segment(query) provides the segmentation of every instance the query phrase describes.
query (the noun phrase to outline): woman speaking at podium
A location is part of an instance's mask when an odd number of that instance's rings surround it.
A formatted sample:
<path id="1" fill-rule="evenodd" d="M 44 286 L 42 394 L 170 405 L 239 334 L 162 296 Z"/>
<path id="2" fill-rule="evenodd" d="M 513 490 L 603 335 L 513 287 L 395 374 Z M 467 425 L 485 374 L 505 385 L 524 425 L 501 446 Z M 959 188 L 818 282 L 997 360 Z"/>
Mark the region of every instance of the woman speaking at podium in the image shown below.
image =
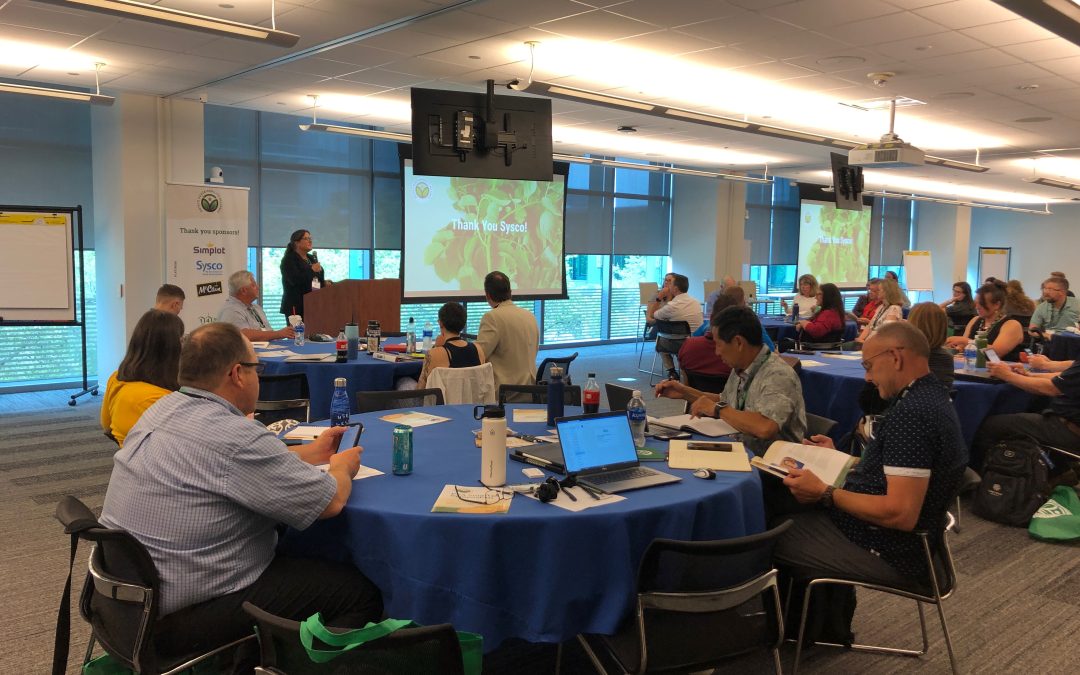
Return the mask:
<path id="1" fill-rule="evenodd" d="M 304 295 L 331 283 L 325 280 L 324 272 L 313 250 L 313 242 L 310 231 L 301 229 L 293 232 L 280 264 L 283 292 L 280 310 L 286 317 L 294 313 L 303 315 Z"/>

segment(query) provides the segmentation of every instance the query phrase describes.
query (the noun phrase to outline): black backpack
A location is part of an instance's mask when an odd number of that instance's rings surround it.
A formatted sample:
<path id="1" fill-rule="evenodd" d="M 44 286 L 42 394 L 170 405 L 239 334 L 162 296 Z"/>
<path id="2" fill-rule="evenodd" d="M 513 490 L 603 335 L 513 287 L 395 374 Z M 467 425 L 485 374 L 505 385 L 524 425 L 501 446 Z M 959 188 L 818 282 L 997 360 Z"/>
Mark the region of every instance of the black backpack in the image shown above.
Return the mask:
<path id="1" fill-rule="evenodd" d="M 999 442 L 992 446 L 987 455 L 981 482 L 975 494 L 973 512 L 988 520 L 1014 526 L 1027 527 L 1033 515 L 1049 498 L 1048 467 L 1043 450 L 1031 439 L 1025 438 Z"/>

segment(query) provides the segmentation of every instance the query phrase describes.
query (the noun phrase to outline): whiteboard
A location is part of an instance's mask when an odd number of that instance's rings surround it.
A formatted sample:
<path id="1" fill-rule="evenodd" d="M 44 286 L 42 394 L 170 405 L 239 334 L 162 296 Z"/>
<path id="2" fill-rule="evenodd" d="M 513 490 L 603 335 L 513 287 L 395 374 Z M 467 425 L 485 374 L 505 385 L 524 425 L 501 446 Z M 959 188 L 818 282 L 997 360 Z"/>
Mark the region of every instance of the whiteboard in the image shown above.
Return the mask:
<path id="1" fill-rule="evenodd" d="M 71 211 L 0 210 L 0 250 L 7 252 L 4 265 L 0 266 L 0 316 L 5 321 L 75 322 L 75 311 L 73 252 L 73 219 Z"/>
<path id="2" fill-rule="evenodd" d="M 1009 278 L 1009 272 L 1011 252 L 1011 248 L 999 248 L 979 247 L 979 269 L 977 282 L 980 286 L 986 278 L 993 277 L 1006 282 Z"/>
<path id="3" fill-rule="evenodd" d="M 933 274 L 930 251 L 903 251 L 903 258 L 907 287 L 908 291 L 933 291 Z"/>

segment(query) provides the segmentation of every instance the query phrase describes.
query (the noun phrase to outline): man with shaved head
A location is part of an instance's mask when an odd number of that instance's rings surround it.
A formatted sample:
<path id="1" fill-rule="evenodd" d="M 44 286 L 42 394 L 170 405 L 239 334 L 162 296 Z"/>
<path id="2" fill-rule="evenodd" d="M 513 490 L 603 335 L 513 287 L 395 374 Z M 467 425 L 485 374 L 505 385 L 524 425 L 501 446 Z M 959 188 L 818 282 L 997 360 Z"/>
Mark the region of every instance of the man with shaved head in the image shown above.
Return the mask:
<path id="1" fill-rule="evenodd" d="M 919 588 L 927 578 L 924 554 L 914 530 L 941 531 L 947 506 L 959 486 L 968 458 L 956 413 L 946 389 L 928 369 L 929 348 L 925 335 L 906 322 L 892 322 L 881 327 L 864 345 L 861 356 L 866 378 L 891 405 L 872 429 L 868 447 L 839 489 L 828 486 L 808 469 L 792 469 L 784 483 L 799 502 L 821 506 L 792 516 L 795 523 L 778 542 L 775 554 L 777 565 L 793 570 L 799 578 L 835 577 Z M 832 448 L 832 440 L 817 434 L 805 443 Z"/>

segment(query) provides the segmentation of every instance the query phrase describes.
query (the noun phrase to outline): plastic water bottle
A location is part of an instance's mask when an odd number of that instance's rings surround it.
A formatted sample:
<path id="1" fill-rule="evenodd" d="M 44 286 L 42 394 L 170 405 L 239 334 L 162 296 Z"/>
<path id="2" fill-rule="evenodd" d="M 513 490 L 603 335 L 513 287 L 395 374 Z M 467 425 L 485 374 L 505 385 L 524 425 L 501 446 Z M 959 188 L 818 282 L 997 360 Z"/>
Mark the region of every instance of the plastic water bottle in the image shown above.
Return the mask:
<path id="1" fill-rule="evenodd" d="M 632 396 L 627 406 L 627 414 L 635 445 L 638 449 L 645 446 L 645 430 L 647 419 L 645 404 L 639 390 L 634 390 Z"/>
<path id="2" fill-rule="evenodd" d="M 412 353 L 416 352 L 416 342 L 415 321 L 413 317 L 410 317 L 408 321 L 408 327 L 406 335 L 406 353 Z"/>
<path id="3" fill-rule="evenodd" d="M 556 419 L 564 416 L 564 396 L 565 388 L 563 378 L 563 369 L 558 366 L 552 366 L 550 370 L 547 393 L 547 423 L 549 427 L 554 427 Z"/>
<path id="4" fill-rule="evenodd" d="M 600 393 L 600 389 L 595 377 L 595 373 L 588 373 L 587 380 L 582 391 L 584 411 L 585 414 L 594 414 L 599 411 Z"/>
<path id="5" fill-rule="evenodd" d="M 294 327 L 295 336 L 294 341 L 295 346 L 305 346 L 305 327 L 302 319 L 300 319 Z"/>
<path id="6" fill-rule="evenodd" d="M 963 351 L 964 359 L 964 369 L 969 372 L 974 371 L 976 367 L 976 363 L 978 350 L 974 342 L 968 342 Z"/>
<path id="7" fill-rule="evenodd" d="M 424 325 L 422 337 L 423 339 L 423 351 L 426 353 L 430 351 L 432 347 L 433 333 L 433 328 L 430 321 L 426 321 Z"/>
<path id="8" fill-rule="evenodd" d="M 343 426 L 348 425 L 351 409 L 349 398 L 346 388 L 346 378 L 336 378 L 334 381 L 334 390 L 330 405 L 330 426 Z"/>
<path id="9" fill-rule="evenodd" d="M 799 307 L 798 303 L 793 302 L 792 309 L 792 324 L 797 323 L 799 316 Z"/>
<path id="10" fill-rule="evenodd" d="M 337 337 L 335 342 L 336 356 L 335 363 L 344 363 L 347 361 L 348 347 L 348 342 L 343 329 Z"/>

